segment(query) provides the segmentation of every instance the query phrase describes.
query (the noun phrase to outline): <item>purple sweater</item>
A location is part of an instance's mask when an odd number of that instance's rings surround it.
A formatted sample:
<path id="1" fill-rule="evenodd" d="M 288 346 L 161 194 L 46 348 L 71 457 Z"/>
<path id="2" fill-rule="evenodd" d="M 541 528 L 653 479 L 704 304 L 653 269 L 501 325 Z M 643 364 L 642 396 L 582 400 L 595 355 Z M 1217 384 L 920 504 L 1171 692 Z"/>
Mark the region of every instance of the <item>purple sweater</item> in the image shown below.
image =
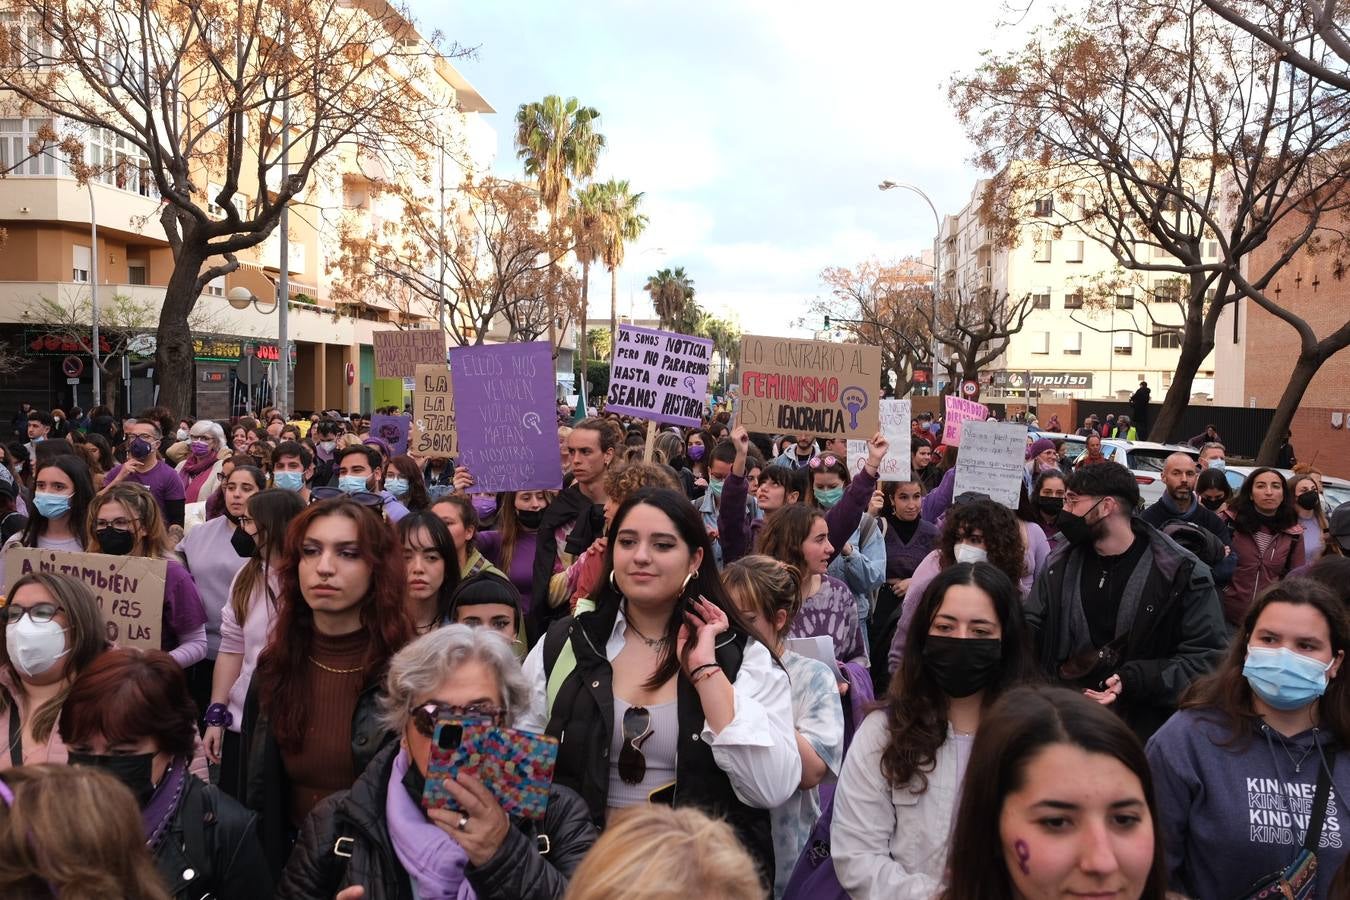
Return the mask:
<path id="1" fill-rule="evenodd" d="M 724 482 L 718 514 L 719 540 L 721 544 L 723 566 L 752 552 L 756 534 L 764 519 L 749 521 L 746 511 L 748 495 L 748 480 L 731 472 Z M 831 561 L 850 540 L 870 502 L 877 485 L 877 478 L 864 469 L 854 476 L 840 501 L 825 513 L 829 541 L 832 547 Z"/>
<path id="2" fill-rule="evenodd" d="M 533 568 L 537 542 L 537 532 L 521 531 L 518 535 L 508 571 L 501 564 L 502 537 L 500 532 L 494 530 L 478 532 L 475 538 L 475 546 L 485 558 L 504 572 L 508 578 L 521 594 L 522 614 L 528 615 L 530 609 L 533 579 Z"/>

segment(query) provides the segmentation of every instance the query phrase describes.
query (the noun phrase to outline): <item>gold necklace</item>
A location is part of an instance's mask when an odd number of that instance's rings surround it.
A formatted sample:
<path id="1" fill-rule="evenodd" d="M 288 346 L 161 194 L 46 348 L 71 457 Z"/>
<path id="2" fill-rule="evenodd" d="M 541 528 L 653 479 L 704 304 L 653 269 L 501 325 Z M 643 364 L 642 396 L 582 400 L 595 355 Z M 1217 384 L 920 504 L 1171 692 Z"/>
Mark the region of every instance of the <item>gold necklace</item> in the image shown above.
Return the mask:
<path id="1" fill-rule="evenodd" d="M 324 671 L 335 674 L 351 674 L 363 671 L 364 667 L 360 666 L 352 668 L 335 668 L 324 664 L 312 656 L 308 657 L 310 661 Z"/>

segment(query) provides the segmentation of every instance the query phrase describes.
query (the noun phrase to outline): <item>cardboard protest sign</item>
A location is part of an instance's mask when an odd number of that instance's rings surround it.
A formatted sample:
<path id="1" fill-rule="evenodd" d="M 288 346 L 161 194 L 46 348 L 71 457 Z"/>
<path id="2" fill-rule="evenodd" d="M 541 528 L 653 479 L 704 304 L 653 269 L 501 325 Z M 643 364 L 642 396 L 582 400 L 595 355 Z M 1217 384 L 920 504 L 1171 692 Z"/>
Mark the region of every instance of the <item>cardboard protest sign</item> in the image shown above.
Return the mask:
<path id="1" fill-rule="evenodd" d="M 989 416 L 989 408 L 980 403 L 948 394 L 945 399 L 942 443 L 948 446 L 961 446 L 965 423 L 972 421 L 985 422 Z"/>
<path id="2" fill-rule="evenodd" d="M 407 452 L 412 418 L 407 415 L 398 415 L 376 414 L 371 417 L 370 434 L 380 438 L 390 445 L 391 451 L 391 456 L 403 455 Z"/>
<path id="3" fill-rule="evenodd" d="M 742 337 L 740 357 L 740 399 L 737 422 L 751 432 L 779 433 L 868 440 L 877 432 L 879 420 L 880 349 L 873 346 L 747 335 Z"/>
<path id="4" fill-rule="evenodd" d="M 377 331 L 373 333 L 377 378 L 396 378 L 405 379 L 414 375 L 416 366 L 420 364 L 444 364 L 446 359 L 445 335 L 439 330 L 399 330 Z"/>
<path id="5" fill-rule="evenodd" d="M 621 324 L 614 348 L 605 410 L 661 423 L 692 427 L 699 427 L 704 412 L 713 342 L 709 339 Z"/>
<path id="6" fill-rule="evenodd" d="M 4 586 L 7 599 L 19 577 L 34 571 L 62 573 L 73 577 L 87 585 L 94 594 L 105 621 L 107 639 L 122 647 L 134 647 L 142 649 L 161 649 L 163 610 L 167 562 L 161 559 L 29 548 L 13 545 L 4 550 L 6 581 Z"/>
<path id="7" fill-rule="evenodd" d="M 413 421 L 409 444 L 410 450 L 423 458 L 453 458 L 458 454 L 454 406 L 450 373 L 447 365 L 417 365 L 413 398 Z"/>
<path id="8" fill-rule="evenodd" d="M 965 422 L 963 440 L 957 463 L 954 490 L 956 496 L 968 491 L 985 494 L 995 501 L 1011 509 L 1017 508 L 1025 470 L 1025 458 L 1027 427 L 1023 424 L 976 421 Z"/>
<path id="9" fill-rule="evenodd" d="M 450 358 L 460 465 L 467 467 L 475 480 L 475 490 L 485 492 L 520 490 L 561 489 L 562 473 L 556 426 L 555 386 L 551 346 L 546 341 L 452 348 Z"/>
<path id="10" fill-rule="evenodd" d="M 910 456 L 910 428 L 911 406 L 909 399 L 881 399 L 879 411 L 880 428 L 889 445 L 887 452 L 879 468 L 879 480 L 883 482 L 894 482 L 907 480 L 911 477 Z M 855 474 L 861 470 L 868 456 L 868 445 L 866 441 L 850 440 L 848 444 L 848 466 L 851 473 Z"/>

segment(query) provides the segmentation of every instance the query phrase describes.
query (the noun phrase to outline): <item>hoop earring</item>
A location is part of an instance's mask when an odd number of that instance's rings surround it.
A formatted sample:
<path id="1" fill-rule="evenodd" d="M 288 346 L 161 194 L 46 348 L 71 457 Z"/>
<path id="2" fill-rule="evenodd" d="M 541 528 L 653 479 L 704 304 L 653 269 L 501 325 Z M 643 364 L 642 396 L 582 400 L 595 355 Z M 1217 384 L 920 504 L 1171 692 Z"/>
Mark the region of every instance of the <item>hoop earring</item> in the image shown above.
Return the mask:
<path id="1" fill-rule="evenodd" d="M 613 569 L 609 574 L 609 581 L 614 590 L 617 591 L 619 590 L 615 578 L 615 573 Z"/>
<path id="2" fill-rule="evenodd" d="M 682 593 L 687 589 L 690 583 L 696 576 L 696 572 L 690 572 L 687 576 L 683 583 L 682 588 Z"/>

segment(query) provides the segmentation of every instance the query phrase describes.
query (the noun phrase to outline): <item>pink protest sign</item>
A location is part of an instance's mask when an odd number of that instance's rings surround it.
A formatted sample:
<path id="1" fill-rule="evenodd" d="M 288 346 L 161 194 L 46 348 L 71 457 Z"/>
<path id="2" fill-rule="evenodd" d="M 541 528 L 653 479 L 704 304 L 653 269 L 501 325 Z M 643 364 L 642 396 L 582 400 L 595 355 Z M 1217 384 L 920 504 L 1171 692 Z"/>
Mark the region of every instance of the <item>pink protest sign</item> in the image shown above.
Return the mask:
<path id="1" fill-rule="evenodd" d="M 990 416 L 988 407 L 980 403 L 948 394 L 945 398 L 945 410 L 942 441 L 947 446 L 960 446 L 963 423 L 967 421 L 985 421 Z"/>

